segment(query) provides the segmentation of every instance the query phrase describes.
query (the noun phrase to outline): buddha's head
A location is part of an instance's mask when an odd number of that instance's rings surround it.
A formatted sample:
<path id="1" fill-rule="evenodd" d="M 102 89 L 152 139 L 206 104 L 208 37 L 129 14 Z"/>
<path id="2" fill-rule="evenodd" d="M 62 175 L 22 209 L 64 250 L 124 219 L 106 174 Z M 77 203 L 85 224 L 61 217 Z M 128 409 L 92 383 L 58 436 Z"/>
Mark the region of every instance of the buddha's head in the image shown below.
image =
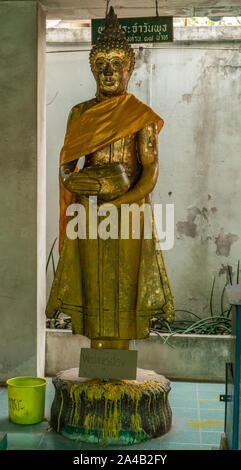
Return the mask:
<path id="1" fill-rule="evenodd" d="M 97 44 L 93 46 L 90 55 L 90 63 L 93 74 L 97 83 L 97 98 L 108 98 L 126 93 L 129 80 L 134 68 L 135 62 L 135 57 L 134 52 L 128 43 L 120 28 L 117 17 L 114 12 L 113 6 L 111 7 L 106 19 L 105 27 L 100 36 Z"/>

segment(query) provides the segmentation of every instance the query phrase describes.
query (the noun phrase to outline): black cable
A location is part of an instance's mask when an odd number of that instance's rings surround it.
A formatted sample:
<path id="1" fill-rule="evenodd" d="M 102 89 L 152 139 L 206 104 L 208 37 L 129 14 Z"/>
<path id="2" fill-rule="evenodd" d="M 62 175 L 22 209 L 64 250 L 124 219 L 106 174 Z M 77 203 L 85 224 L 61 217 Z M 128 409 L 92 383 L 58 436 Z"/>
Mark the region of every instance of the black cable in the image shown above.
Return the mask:
<path id="1" fill-rule="evenodd" d="M 158 6 L 158 0 L 156 0 L 156 16 L 159 17 Z"/>
<path id="2" fill-rule="evenodd" d="M 107 16 L 108 13 L 110 0 L 106 0 L 106 18 Z"/>

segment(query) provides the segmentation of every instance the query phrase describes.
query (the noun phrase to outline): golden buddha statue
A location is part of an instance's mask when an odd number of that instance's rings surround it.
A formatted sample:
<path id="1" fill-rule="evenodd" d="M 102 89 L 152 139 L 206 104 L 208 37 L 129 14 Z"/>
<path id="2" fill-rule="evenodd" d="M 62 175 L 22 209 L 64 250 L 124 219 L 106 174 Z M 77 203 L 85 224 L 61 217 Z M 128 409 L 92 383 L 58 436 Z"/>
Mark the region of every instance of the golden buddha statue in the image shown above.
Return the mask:
<path id="1" fill-rule="evenodd" d="M 119 221 L 122 204 L 136 204 L 140 207 L 145 203 L 150 204 L 149 195 L 156 184 L 158 173 L 158 134 L 164 121 L 150 108 L 127 92 L 128 83 L 134 68 L 135 60 L 134 53 L 121 30 L 112 6 L 98 42 L 92 49 L 90 55 L 91 68 L 97 84 L 96 98 L 76 105 L 72 109 L 69 116 L 65 140 L 60 157 L 60 258 L 46 310 L 47 316 L 51 318 L 59 310 L 71 316 L 73 333 L 88 336 L 91 340 L 91 347 L 104 348 L 129 349 L 129 339 L 138 339 L 148 337 L 150 318 L 159 315 L 170 323 L 175 319 L 173 299 L 161 251 L 156 250 L 156 237 L 152 215 L 153 235 L 151 239 L 145 238 L 143 229 L 144 219 L 140 211 L 140 238 L 121 238 L 121 224 L 118 228 L 119 237 L 103 239 L 99 235 L 90 237 L 91 227 L 91 204 L 88 196 L 96 197 L 98 208 L 104 202 L 110 202 L 117 208 Z M 86 238 L 70 239 L 66 233 L 66 226 L 70 218 L 66 214 L 66 209 L 71 203 L 81 204 L 86 210 Z M 85 162 L 82 170 L 78 170 L 78 160 L 85 156 Z M 98 225 L 104 217 L 98 216 Z"/>

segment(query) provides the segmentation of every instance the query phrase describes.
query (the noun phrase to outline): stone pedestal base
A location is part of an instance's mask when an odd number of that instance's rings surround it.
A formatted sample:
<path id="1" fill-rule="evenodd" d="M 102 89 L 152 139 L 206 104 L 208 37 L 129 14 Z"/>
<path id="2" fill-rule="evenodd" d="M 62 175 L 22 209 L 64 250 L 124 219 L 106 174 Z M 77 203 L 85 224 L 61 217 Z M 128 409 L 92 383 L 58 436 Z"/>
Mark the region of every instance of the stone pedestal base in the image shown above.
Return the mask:
<path id="1" fill-rule="evenodd" d="M 78 377 L 78 369 L 71 369 L 66 371 L 59 372 L 53 380 L 55 388 L 55 396 L 51 410 L 51 424 L 56 431 L 73 440 L 103 444 L 132 444 L 163 435 L 169 431 L 171 427 L 172 414 L 168 399 L 168 394 L 170 390 L 170 383 L 168 379 L 152 371 L 137 369 L 137 380 L 116 380 L 90 379 Z"/>

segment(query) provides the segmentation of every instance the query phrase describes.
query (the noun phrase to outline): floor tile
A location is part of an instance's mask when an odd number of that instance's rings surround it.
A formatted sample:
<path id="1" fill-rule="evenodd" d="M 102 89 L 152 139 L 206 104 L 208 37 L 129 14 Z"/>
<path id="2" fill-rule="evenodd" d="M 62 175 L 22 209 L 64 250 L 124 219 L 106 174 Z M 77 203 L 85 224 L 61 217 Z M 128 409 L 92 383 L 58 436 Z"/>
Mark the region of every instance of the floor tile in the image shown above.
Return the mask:
<path id="1" fill-rule="evenodd" d="M 221 401 L 220 400 L 220 396 L 221 394 L 214 390 L 206 391 L 208 390 L 200 390 L 202 391 L 198 391 L 197 396 L 200 406 L 204 406 L 206 402 L 207 406 L 209 406 L 209 403 L 213 404 L 216 407 L 224 407 L 225 405 L 225 403 Z"/>
<path id="2" fill-rule="evenodd" d="M 45 431 L 49 425 L 49 422 L 44 420 L 40 423 L 29 425 L 23 425 L 14 423 L 9 420 L 7 414 L 7 417 L 0 417 L 0 431 L 4 431 L 8 433 L 25 434 L 29 433 L 30 434 L 36 434 L 40 432 L 40 433 Z"/>
<path id="3" fill-rule="evenodd" d="M 202 431 L 201 434 L 201 444 L 208 444 L 219 447 L 220 443 L 221 437 L 222 432 L 208 432 Z"/>
<path id="4" fill-rule="evenodd" d="M 197 450 L 201 450 L 201 445 L 199 444 L 193 444 L 185 443 L 187 444 L 173 443 L 168 443 L 163 450 Z"/>
<path id="5" fill-rule="evenodd" d="M 175 392 L 178 391 L 184 391 L 189 392 L 194 391 L 195 393 L 196 389 L 196 383 L 190 382 L 171 382 L 171 390 Z"/>
<path id="6" fill-rule="evenodd" d="M 210 450 L 214 447 L 219 447 L 219 443 L 224 424 L 224 403 L 218 401 L 217 397 L 224 392 L 225 388 L 224 384 L 210 384 L 186 382 L 171 382 L 172 389 L 169 395 L 169 399 L 173 415 L 173 425 L 171 431 L 165 436 L 130 446 L 101 446 L 73 441 L 66 438 L 53 431 L 47 432 L 49 426 L 50 410 L 54 398 L 55 390 L 52 382 L 52 378 L 47 378 L 46 396 L 45 417 L 47 420 L 35 425 L 18 425 L 9 421 L 8 416 L 8 397 L 7 388 L 0 387 L 0 432 L 7 432 L 10 439 L 9 444 L 9 449 L 29 449 L 34 448 L 54 450 L 83 450 L 100 449 L 110 450 L 114 449 L 121 450 L 127 449 L 134 450 L 167 450 L 171 449 L 176 450 Z"/>
<path id="7" fill-rule="evenodd" d="M 219 410 L 210 410 L 206 409 L 204 410 L 200 410 L 200 417 L 197 421 L 193 420 L 188 423 L 191 428 L 194 429 L 198 429 L 201 431 L 216 431 L 223 432 L 224 428 L 224 419 L 223 412 L 221 412 L 221 415 Z"/>
<path id="8" fill-rule="evenodd" d="M 224 402 L 220 402 L 219 397 L 220 397 L 220 393 L 219 393 L 215 390 L 198 390 L 197 395 L 199 400 L 214 400 L 219 403 L 224 404 Z"/>
<path id="9" fill-rule="evenodd" d="M 225 384 L 209 383 L 196 383 L 198 392 L 205 391 L 211 391 L 215 393 L 221 393 L 221 394 L 225 392 Z"/>
<path id="10" fill-rule="evenodd" d="M 172 429 L 175 430 L 187 431 L 188 433 L 191 429 L 193 433 L 198 432 L 199 432 L 199 428 L 197 427 L 190 427 L 189 422 L 197 422 L 199 418 L 198 411 L 197 409 L 172 408 L 173 416 L 173 424 Z"/>
<path id="11" fill-rule="evenodd" d="M 6 419 L 8 416 L 8 402 L 6 401 L 1 401 L 0 399 L 0 422 L 2 418 Z"/>
<path id="12" fill-rule="evenodd" d="M 203 445 L 203 443 L 200 447 L 200 450 L 208 450 L 208 451 L 213 449 L 214 446 L 212 445 Z"/>
<path id="13" fill-rule="evenodd" d="M 198 391 L 194 390 L 176 389 L 172 391 L 171 391 L 168 396 L 171 397 L 175 398 L 179 397 L 179 396 L 184 398 L 185 400 L 192 399 L 196 399 L 197 393 L 197 392 Z"/>
<path id="14" fill-rule="evenodd" d="M 203 420 L 212 420 L 224 421 L 225 413 L 225 409 L 216 409 L 200 408 L 200 419 Z"/>
<path id="15" fill-rule="evenodd" d="M 9 433 L 8 436 L 8 450 L 30 450 L 37 449 L 38 446 L 42 438 L 42 434 L 20 433 L 22 434 Z"/>
<path id="16" fill-rule="evenodd" d="M 205 409 L 207 408 L 215 410 L 217 409 L 218 410 L 224 411 L 225 409 L 225 404 L 224 402 L 220 402 L 217 396 L 213 395 L 213 398 L 199 399 L 198 400 L 200 409 Z"/>
<path id="17" fill-rule="evenodd" d="M 43 438 L 40 443 L 38 449 L 43 450 L 72 450 L 79 449 L 79 447 L 77 443 L 60 435 L 53 431 L 51 432 L 47 432 L 45 433 Z"/>
<path id="18" fill-rule="evenodd" d="M 0 392 L 0 404 L 5 402 L 8 403 L 8 395 L 6 391 L 4 389 L 1 394 Z"/>
<path id="19" fill-rule="evenodd" d="M 191 394 L 188 398 L 184 393 L 180 393 L 175 395 L 169 396 L 169 402 L 171 407 L 180 407 L 185 408 L 187 407 L 188 409 L 193 408 L 197 408 L 197 400 L 196 396 L 191 396 Z"/>
<path id="20" fill-rule="evenodd" d="M 190 429 L 189 431 L 185 431 L 177 429 L 174 428 L 166 437 L 164 436 L 160 439 L 162 439 L 161 443 L 170 442 L 181 443 L 195 444 L 199 444 L 201 443 L 200 438 L 200 432 L 194 432 Z"/>

